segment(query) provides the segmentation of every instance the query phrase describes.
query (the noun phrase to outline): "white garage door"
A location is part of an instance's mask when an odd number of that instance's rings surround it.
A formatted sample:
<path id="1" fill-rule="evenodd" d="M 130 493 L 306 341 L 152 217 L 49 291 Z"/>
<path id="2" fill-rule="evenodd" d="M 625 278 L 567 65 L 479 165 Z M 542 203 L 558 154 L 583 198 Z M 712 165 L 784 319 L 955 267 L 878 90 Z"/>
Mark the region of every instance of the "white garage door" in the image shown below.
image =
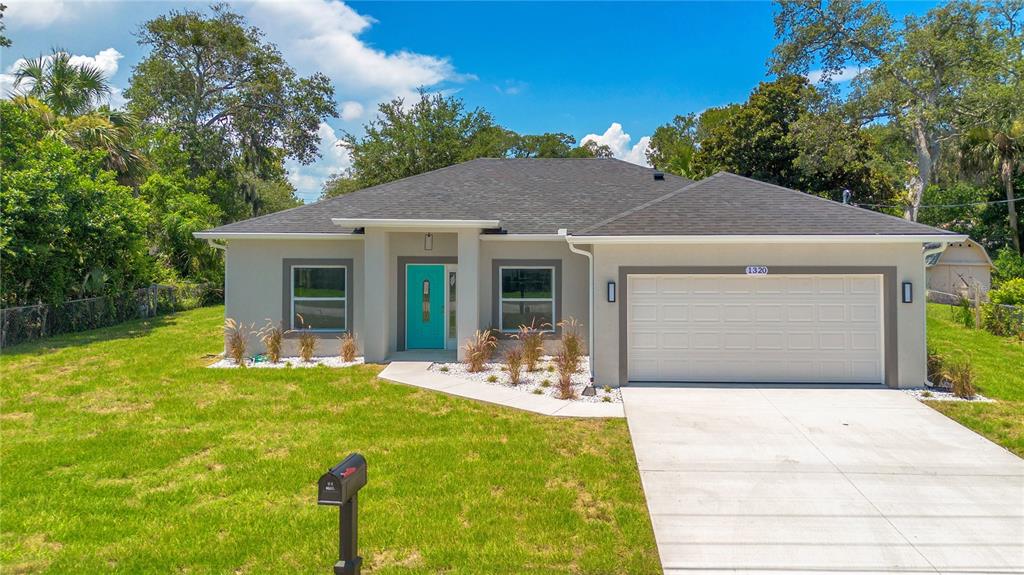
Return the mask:
<path id="1" fill-rule="evenodd" d="M 864 275 L 803 275 L 781 276 L 696 275 L 630 275 L 628 282 L 628 373 L 630 381 L 701 382 L 863 383 L 883 383 L 882 276 Z"/>

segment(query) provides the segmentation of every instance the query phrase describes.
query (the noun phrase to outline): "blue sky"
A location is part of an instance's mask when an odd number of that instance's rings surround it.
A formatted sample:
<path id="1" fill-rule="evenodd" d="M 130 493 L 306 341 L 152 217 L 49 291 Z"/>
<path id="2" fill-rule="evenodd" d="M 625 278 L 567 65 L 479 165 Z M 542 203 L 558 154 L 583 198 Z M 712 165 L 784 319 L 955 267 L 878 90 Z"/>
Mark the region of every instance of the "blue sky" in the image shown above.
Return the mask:
<path id="1" fill-rule="evenodd" d="M 589 135 L 610 146 L 620 158 L 643 163 L 644 138 L 675 115 L 745 100 L 751 89 L 766 78 L 765 62 L 775 44 L 771 4 L 766 2 L 600 3 L 581 2 L 543 3 L 458 2 L 432 3 L 337 2 L 333 0 L 265 1 L 233 3 L 234 9 L 261 28 L 301 74 L 322 71 L 333 79 L 343 118 L 329 120 L 321 129 L 323 159 L 312 166 L 289 165 L 291 179 L 304 201 L 316 200 L 324 178 L 348 165 L 347 155 L 333 144 L 344 129 L 358 133 L 381 101 L 412 93 L 418 85 L 459 96 L 470 106 L 486 107 L 500 124 L 522 133 L 567 132 L 581 141 Z M 182 2 L 6 0 L 8 33 L 15 44 L 0 55 L 0 71 L 8 73 L 19 57 L 39 55 L 59 46 L 110 71 L 113 86 L 126 88 L 132 69 L 145 55 L 132 33 L 147 19 L 180 7 L 206 8 L 206 3 Z M 932 3 L 900 2 L 888 6 L 894 16 L 924 12 Z M 5 75 L 0 80 L 6 92 L 10 77 Z"/>

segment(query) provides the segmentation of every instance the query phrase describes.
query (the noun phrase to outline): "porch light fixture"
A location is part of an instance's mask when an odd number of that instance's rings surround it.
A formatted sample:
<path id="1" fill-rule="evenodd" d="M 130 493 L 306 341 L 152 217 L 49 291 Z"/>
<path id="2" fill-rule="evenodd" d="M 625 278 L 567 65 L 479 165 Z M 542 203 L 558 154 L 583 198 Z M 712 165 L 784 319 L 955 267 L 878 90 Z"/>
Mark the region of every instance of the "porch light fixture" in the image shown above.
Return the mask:
<path id="1" fill-rule="evenodd" d="M 433 247 L 433 237 L 432 233 L 426 233 L 424 237 L 424 251 L 432 251 Z"/>
<path id="2" fill-rule="evenodd" d="M 913 299 L 912 288 L 912 282 L 902 282 L 902 303 L 912 303 Z"/>
<path id="3" fill-rule="evenodd" d="M 614 281 L 609 281 L 607 284 L 607 300 L 610 304 L 616 302 L 616 285 Z"/>

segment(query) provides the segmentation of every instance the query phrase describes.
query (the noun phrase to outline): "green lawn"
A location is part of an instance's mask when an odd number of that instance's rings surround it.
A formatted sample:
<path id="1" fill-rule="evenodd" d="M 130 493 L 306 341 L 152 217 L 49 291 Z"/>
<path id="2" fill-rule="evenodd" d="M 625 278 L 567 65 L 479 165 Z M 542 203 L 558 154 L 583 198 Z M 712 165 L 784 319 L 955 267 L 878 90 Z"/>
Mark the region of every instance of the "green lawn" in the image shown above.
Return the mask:
<path id="1" fill-rule="evenodd" d="M 221 347 L 222 308 L 216 307 L 54 339 L 5 350 L 2 357 L 0 556 L 2 573 L 270 573 L 328 573 L 336 557 L 337 509 L 315 505 L 315 479 L 350 450 L 363 452 L 369 461 L 369 483 L 361 495 L 360 544 L 368 573 L 657 573 L 660 567 L 625 420 L 556 420 L 376 380 L 377 368 L 262 370 L 212 370 L 203 367 Z"/>
<path id="2" fill-rule="evenodd" d="M 928 340 L 931 347 L 948 359 L 969 358 L 974 367 L 979 393 L 999 401 L 995 403 L 926 402 L 932 407 L 999 444 L 1024 457 L 1024 346 L 1012 338 L 997 337 L 983 330 L 968 329 L 954 321 L 950 306 L 928 303 Z"/>

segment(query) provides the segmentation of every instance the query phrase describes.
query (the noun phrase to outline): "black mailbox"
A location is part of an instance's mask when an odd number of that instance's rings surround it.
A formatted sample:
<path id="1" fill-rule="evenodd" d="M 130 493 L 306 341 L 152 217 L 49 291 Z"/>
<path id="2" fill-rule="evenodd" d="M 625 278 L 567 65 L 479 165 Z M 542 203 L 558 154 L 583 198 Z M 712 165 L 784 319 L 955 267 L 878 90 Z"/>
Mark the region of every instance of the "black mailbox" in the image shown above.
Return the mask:
<path id="1" fill-rule="evenodd" d="M 367 483 L 367 465 L 364 457 L 357 453 L 353 453 L 321 476 L 318 483 L 318 504 L 323 505 L 335 505 L 340 506 L 355 495 Z"/>
<path id="2" fill-rule="evenodd" d="M 339 506 L 339 560 L 334 566 L 333 571 L 335 575 L 360 575 L 362 558 L 357 555 L 358 533 L 358 492 L 367 483 L 367 464 L 365 458 L 357 453 L 353 453 L 322 475 L 318 482 L 318 504 L 323 505 Z"/>

